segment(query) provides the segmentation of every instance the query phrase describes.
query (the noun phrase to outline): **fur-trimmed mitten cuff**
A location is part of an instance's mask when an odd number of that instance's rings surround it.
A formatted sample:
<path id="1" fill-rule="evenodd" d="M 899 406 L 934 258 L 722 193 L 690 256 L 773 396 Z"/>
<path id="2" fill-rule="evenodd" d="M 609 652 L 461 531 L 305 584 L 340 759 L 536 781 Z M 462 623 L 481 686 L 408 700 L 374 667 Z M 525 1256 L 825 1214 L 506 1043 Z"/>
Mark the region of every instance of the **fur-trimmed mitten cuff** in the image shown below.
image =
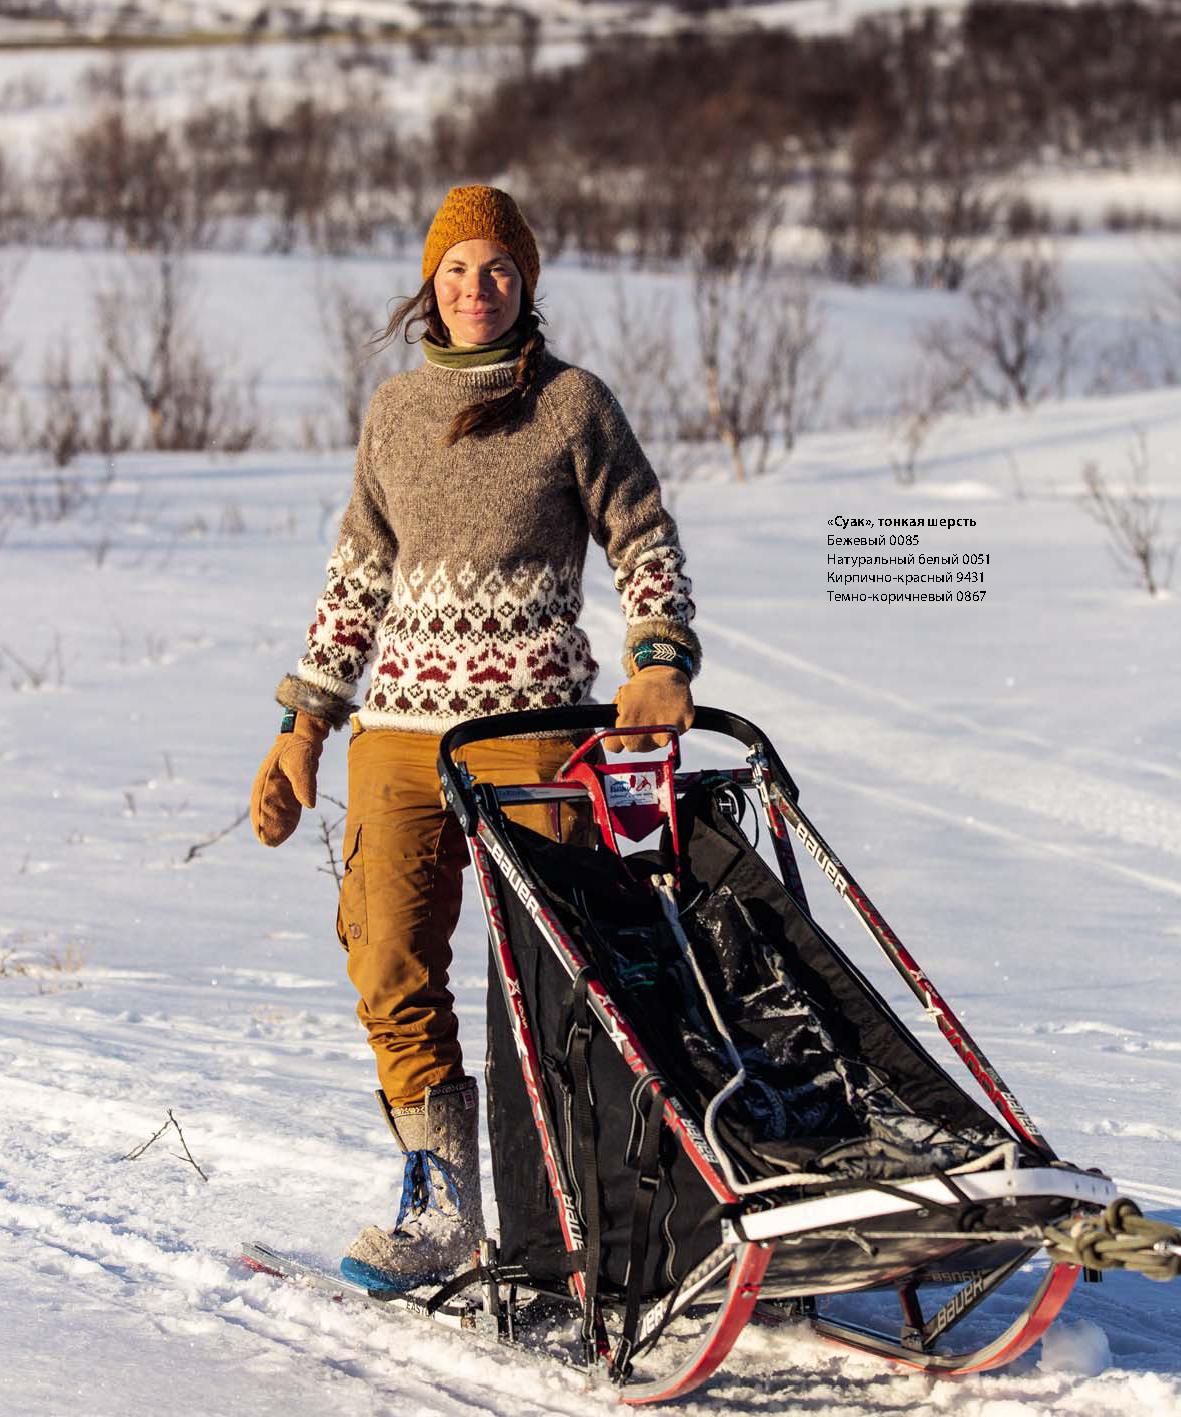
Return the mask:
<path id="1" fill-rule="evenodd" d="M 623 666 L 629 676 L 635 675 L 637 668 L 632 652 L 641 644 L 648 641 L 669 641 L 682 649 L 691 662 L 689 677 L 694 678 L 700 672 L 702 651 L 698 637 L 688 624 L 681 621 L 650 619 L 630 625 L 625 636 Z"/>
<path id="2" fill-rule="evenodd" d="M 321 720 L 333 728 L 341 728 L 347 723 L 356 706 L 352 702 L 295 675 L 288 674 L 280 681 L 275 693 L 276 701 L 282 706 Z"/>

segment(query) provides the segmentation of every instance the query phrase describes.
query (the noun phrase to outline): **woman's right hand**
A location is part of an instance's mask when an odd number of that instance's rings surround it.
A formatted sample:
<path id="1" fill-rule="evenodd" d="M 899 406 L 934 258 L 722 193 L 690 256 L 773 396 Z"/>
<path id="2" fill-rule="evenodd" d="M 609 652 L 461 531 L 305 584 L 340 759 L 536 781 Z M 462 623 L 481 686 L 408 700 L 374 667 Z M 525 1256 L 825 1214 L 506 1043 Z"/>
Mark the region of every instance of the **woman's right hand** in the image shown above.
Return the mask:
<path id="1" fill-rule="evenodd" d="M 323 742 L 330 731 L 329 723 L 301 712 L 295 712 L 293 728 L 279 734 L 256 775 L 251 792 L 250 813 L 252 826 L 259 840 L 267 846 L 278 846 L 293 833 L 300 819 L 302 807 L 314 807 L 316 802 L 316 773 Z"/>

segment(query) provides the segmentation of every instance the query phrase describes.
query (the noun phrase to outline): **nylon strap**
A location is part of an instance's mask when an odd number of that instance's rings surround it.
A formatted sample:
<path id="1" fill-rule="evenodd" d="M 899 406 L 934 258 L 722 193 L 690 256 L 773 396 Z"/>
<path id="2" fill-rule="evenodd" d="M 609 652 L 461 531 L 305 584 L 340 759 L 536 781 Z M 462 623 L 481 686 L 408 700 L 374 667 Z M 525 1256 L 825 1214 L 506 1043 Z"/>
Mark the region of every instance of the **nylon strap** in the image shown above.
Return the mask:
<path id="1" fill-rule="evenodd" d="M 639 1319 L 650 1217 L 660 1180 L 659 1147 L 662 1131 L 663 1101 L 649 1090 L 637 1101 L 642 1131 L 638 1151 L 635 1197 L 633 1204 L 622 1333 L 612 1364 L 612 1377 L 619 1380 L 625 1377 L 629 1368 Z"/>

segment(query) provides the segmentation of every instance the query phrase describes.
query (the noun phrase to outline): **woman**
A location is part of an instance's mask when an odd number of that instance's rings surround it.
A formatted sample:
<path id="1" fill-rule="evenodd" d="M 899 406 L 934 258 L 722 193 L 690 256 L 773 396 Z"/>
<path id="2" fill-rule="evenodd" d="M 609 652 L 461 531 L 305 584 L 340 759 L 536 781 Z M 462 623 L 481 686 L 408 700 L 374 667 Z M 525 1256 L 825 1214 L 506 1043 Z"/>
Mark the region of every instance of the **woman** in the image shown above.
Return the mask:
<path id="1" fill-rule="evenodd" d="M 352 720 L 345 861 L 337 928 L 376 1059 L 383 1109 L 404 1156 L 402 1197 L 392 1229 L 365 1228 L 341 1264 L 345 1273 L 371 1285 L 406 1288 L 438 1278 L 463 1261 L 482 1234 L 476 1083 L 464 1073 L 447 974 L 467 852 L 458 824 L 443 806 L 436 766 L 439 736 L 454 723 L 487 713 L 578 704 L 588 698 L 597 670 L 580 627 L 581 577 L 589 536 L 606 549 L 626 620 L 624 663 L 630 677 L 616 695 L 619 725 L 691 724 L 690 679 L 700 665 L 690 590 L 675 526 L 662 504 L 656 479 L 615 399 L 599 379 L 548 354 L 533 301 L 540 265 L 534 237 L 512 198 L 493 187 L 452 188 L 426 234 L 421 291 L 395 311 L 386 334 L 422 321 L 425 364 L 383 382 L 370 403 L 357 449 L 354 485 L 298 672 L 283 679 L 275 696 L 288 712 L 254 784 L 251 819 L 262 842 L 276 846 L 292 834 L 303 806 L 315 806 L 315 770 L 327 732 Z M 490 741 L 464 750 L 468 770 L 492 783 L 549 779 L 571 751 L 571 741 L 549 737 Z M 375 662 L 364 706 L 355 711 L 352 694 L 370 658 Z M 542 808 L 532 808 L 532 826 L 550 829 Z M 628 739 L 640 750 L 668 740 Z"/>

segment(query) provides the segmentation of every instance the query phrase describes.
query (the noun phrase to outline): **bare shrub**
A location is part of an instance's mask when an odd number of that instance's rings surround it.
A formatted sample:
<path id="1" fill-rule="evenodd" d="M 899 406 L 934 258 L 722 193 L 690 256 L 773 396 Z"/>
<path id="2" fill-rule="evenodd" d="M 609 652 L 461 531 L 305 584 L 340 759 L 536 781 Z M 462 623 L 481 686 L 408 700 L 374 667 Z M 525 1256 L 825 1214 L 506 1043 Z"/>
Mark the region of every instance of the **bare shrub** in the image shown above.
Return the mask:
<path id="1" fill-rule="evenodd" d="M 353 447 L 358 441 L 365 412 L 374 389 L 390 373 L 407 367 L 414 351 L 404 340 L 393 341 L 383 348 L 376 347 L 385 330 L 374 325 L 370 301 L 340 277 L 326 283 L 317 278 L 317 299 L 319 321 L 332 361 L 324 373 L 341 416 L 329 436 L 331 442 Z M 314 425 L 304 422 L 305 445 L 318 437 Z"/>
<path id="2" fill-rule="evenodd" d="M 993 175 L 982 168 L 972 135 L 961 130 L 959 125 L 949 124 L 940 130 L 938 141 L 926 147 L 906 150 L 896 159 L 897 178 L 905 199 L 899 222 L 909 233 L 911 275 L 915 286 L 959 290 L 975 263 L 980 262 L 981 241 L 1000 224 L 1004 198 Z"/>
<path id="3" fill-rule="evenodd" d="M 887 159 L 890 140 L 885 114 L 865 113 L 849 136 L 844 172 L 834 172 L 826 162 L 816 163 L 812 176 L 811 219 L 823 234 L 826 242 L 826 271 L 835 279 L 855 284 L 873 283 L 881 279 L 886 237 L 887 214 L 890 200 L 891 174 Z"/>
<path id="4" fill-rule="evenodd" d="M 0 505 L 11 522 L 21 522 L 31 527 L 65 522 L 94 509 L 108 492 L 114 477 L 113 466 L 109 465 L 97 473 L 87 474 L 54 467 L 42 469 L 22 479 L 15 490 L 0 499 Z"/>
<path id="5" fill-rule="evenodd" d="M 107 456 L 132 446 L 133 436 L 130 427 L 115 413 L 110 366 L 101 362 L 95 366 L 93 380 L 81 385 L 74 378 L 72 366 L 72 345 L 69 335 L 62 334 L 56 348 L 46 350 L 43 367 L 43 398 L 37 420 L 25 404 L 23 408 L 24 445 L 47 453 L 57 467 L 64 468 L 82 453 L 97 452 Z"/>
<path id="6" fill-rule="evenodd" d="M 13 377 L 19 352 L 17 348 L 0 346 L 0 451 L 8 451 L 11 447 L 8 426 L 9 413 L 15 397 L 15 382 Z M 0 266 L 0 325 L 2 325 L 9 308 L 27 257 L 8 259 Z"/>
<path id="7" fill-rule="evenodd" d="M 823 320 L 809 286 L 772 270 L 761 258 L 730 271 L 698 269 L 694 283 L 697 349 L 710 431 L 726 446 L 738 482 L 765 472 L 774 439 L 779 433 L 787 454 L 818 411 L 832 366 L 823 344 Z"/>
<path id="8" fill-rule="evenodd" d="M 667 491 L 695 474 L 704 457 L 701 433 L 707 423 L 707 412 L 692 398 L 693 384 L 681 363 L 669 297 L 657 294 L 644 297 L 627 292 L 621 279 L 614 280 L 607 320 L 594 328 L 605 328 L 606 336 L 598 339 L 592 356 L 610 386 L 626 400 L 628 418 Z"/>
<path id="9" fill-rule="evenodd" d="M 223 535 L 241 535 L 247 531 L 247 525 L 245 517 L 239 504 L 232 500 L 226 502 L 222 508 L 219 520 L 219 532 Z"/>
<path id="10" fill-rule="evenodd" d="M 49 163 L 57 217 L 71 226 L 81 220 L 97 221 L 112 243 L 119 241 L 133 250 L 190 248 L 211 244 L 217 231 L 216 207 L 201 168 L 192 163 L 193 144 L 162 122 L 133 113 L 121 96 L 102 105 L 86 124 L 67 134 L 50 154 Z"/>
<path id="11" fill-rule="evenodd" d="M 895 385 L 895 408 L 889 424 L 889 458 L 896 480 L 903 485 L 911 485 L 916 480 L 920 456 L 936 426 L 955 406 L 963 392 L 964 374 L 940 362 L 920 358 L 905 369 Z"/>
<path id="12" fill-rule="evenodd" d="M 996 259 L 967 283 L 968 312 L 958 323 L 940 321 L 927 326 L 919 341 L 950 383 L 959 383 L 969 397 L 1003 409 L 1013 407 L 1030 408 L 1050 396 L 1061 396 L 1074 361 L 1077 327 L 1060 278 L 1060 260 L 1052 248 L 1037 242 L 1026 244 L 1014 260 Z"/>
<path id="13" fill-rule="evenodd" d="M 1144 331 L 1127 322 L 1114 335 L 1100 343 L 1093 353 L 1084 391 L 1089 395 L 1105 396 L 1156 386 L 1163 371 L 1153 330 Z"/>
<path id="14" fill-rule="evenodd" d="M 0 242 L 7 243 L 28 240 L 32 234 L 32 215 L 28 206 L 29 194 L 22 174 L 5 153 L 0 152 Z"/>
<path id="15" fill-rule="evenodd" d="M 1166 534 L 1163 525 L 1164 503 L 1151 493 L 1148 480 L 1150 466 L 1146 436 L 1142 430 L 1136 430 L 1135 441 L 1128 453 L 1128 470 L 1123 485 L 1117 488 L 1110 485 L 1095 460 L 1088 460 L 1082 467 L 1083 492 L 1079 504 L 1107 533 L 1109 550 L 1121 571 L 1154 597 L 1170 584 L 1178 549 L 1178 537 Z"/>
<path id="16" fill-rule="evenodd" d="M 118 377 L 133 391 L 148 418 L 147 446 L 154 450 L 197 450 L 242 451 L 258 442 L 259 430 L 256 402 L 257 374 L 243 381 L 216 363 L 194 335 L 195 278 L 184 258 L 169 249 L 160 249 L 147 260 L 129 260 L 124 273 L 95 291 L 94 300 L 103 348 Z"/>
<path id="17" fill-rule="evenodd" d="M 269 195 L 272 223 L 269 250 L 288 253 L 294 250 L 301 230 L 307 230 L 315 240 L 330 195 L 332 154 L 338 138 L 339 116 L 319 102 L 314 95 L 302 94 L 285 111 L 272 115 L 257 94 L 252 97 L 247 110 L 244 140 L 249 154 L 250 176 L 256 191 Z"/>
<path id="18" fill-rule="evenodd" d="M 661 436 L 682 425 L 687 383 L 680 365 L 669 299 L 658 295 L 643 297 L 629 294 L 621 278 L 614 281 L 605 326 L 606 336 L 597 342 L 597 360 L 609 385 L 626 398 L 628 418 L 642 443 Z"/>
<path id="19" fill-rule="evenodd" d="M 83 448 L 85 440 L 83 414 L 78 401 L 71 368 L 71 345 L 63 335 L 56 351 L 48 350 L 45 355 L 43 376 L 46 393 L 44 420 L 34 445 L 47 452 L 58 467 L 69 465 Z"/>

